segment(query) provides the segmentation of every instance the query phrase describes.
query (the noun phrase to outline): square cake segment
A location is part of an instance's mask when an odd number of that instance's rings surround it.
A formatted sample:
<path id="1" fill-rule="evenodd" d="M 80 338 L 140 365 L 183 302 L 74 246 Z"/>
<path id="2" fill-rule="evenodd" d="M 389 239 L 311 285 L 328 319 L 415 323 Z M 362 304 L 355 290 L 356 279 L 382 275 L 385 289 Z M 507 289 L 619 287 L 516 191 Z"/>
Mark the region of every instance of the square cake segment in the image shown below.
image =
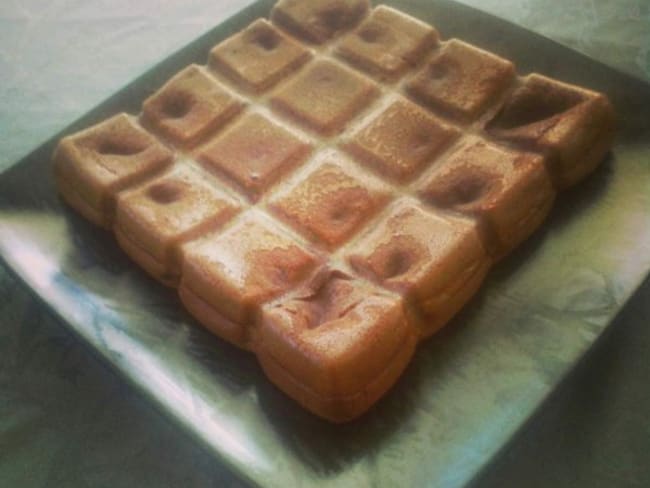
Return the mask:
<path id="1" fill-rule="evenodd" d="M 197 157 L 206 168 L 225 177 L 246 194 L 250 201 L 257 201 L 270 187 L 307 158 L 312 149 L 309 143 L 280 125 L 260 113 L 247 113 L 222 133 L 199 149 Z"/>
<path id="2" fill-rule="evenodd" d="M 322 135 L 329 136 L 341 131 L 350 120 L 368 105 L 379 93 L 378 87 L 372 82 L 361 75 L 335 62 L 323 58 L 311 63 L 272 95 L 271 106 L 278 112 Z"/>
<path id="3" fill-rule="evenodd" d="M 277 215 L 310 239 L 318 241 L 331 250 L 346 240 L 362 225 L 385 205 L 390 197 L 390 190 L 386 185 L 361 171 L 355 169 L 353 163 L 341 153 L 332 151 L 321 154 L 317 165 L 289 187 L 289 189 L 272 199 L 270 207 Z"/>
<path id="4" fill-rule="evenodd" d="M 310 250 L 306 249 L 259 211 L 252 210 L 244 214 L 228 229 L 210 234 L 184 245 L 183 249 L 184 257 L 181 283 L 179 289 L 182 301 L 201 322 L 220 336 L 244 348 L 249 340 L 249 329 L 255 322 L 260 308 L 263 304 L 290 290 L 307 278 L 320 262 L 320 258 Z"/>
<path id="5" fill-rule="evenodd" d="M 258 339 L 258 357 L 265 371 L 274 383 L 306 407 L 333 421 L 345 421 L 362 413 L 395 382 L 412 357 L 419 332 L 406 320 L 401 298 L 339 271 L 326 270 L 310 282 L 278 303 L 264 307 Z"/>
<path id="6" fill-rule="evenodd" d="M 370 8 L 370 0 L 279 0 L 271 11 L 271 18 L 273 22 L 284 29 L 292 35 L 305 41 L 315 44 L 323 44 L 357 25 L 367 13 Z"/>
<path id="7" fill-rule="evenodd" d="M 482 243 L 475 224 L 472 220 L 448 216 L 427 211 L 419 202 L 405 198 L 396 202 L 387 216 L 373 229 L 357 241 L 347 255 L 347 260 L 356 271 L 381 285 L 404 295 L 411 313 L 410 317 L 420 326 L 422 336 L 428 336 L 445 324 L 469 299 L 479 287 L 491 263 Z"/>
<path id="8" fill-rule="evenodd" d="M 126 252 L 153 276 L 167 284 L 175 284 L 179 277 L 181 264 L 180 245 L 184 242 L 222 225 L 238 211 L 239 205 L 212 181 L 207 180 L 203 174 L 185 164 L 179 164 L 170 171 L 149 181 L 144 185 L 123 193 L 118 198 L 115 226 L 115 230 L 118 240 Z"/>
<path id="9" fill-rule="evenodd" d="M 424 200 L 440 208 L 457 211 L 478 218 L 483 228 L 484 241 L 494 256 L 504 256 L 529 236 L 542 222 L 548 213 L 554 201 L 555 193 L 542 156 L 531 153 L 515 151 L 497 146 L 478 138 L 471 138 L 431 173 L 420 186 L 419 193 Z"/>
<path id="10" fill-rule="evenodd" d="M 344 37 L 336 48 L 336 53 L 356 68 L 383 79 L 394 80 L 415 64 L 423 56 L 425 52 L 436 44 L 438 39 L 437 32 L 430 26 L 416 19 L 389 7 L 383 6 L 377 6 L 358 28 Z"/>
<path id="11" fill-rule="evenodd" d="M 485 128 L 496 138 L 522 145 L 522 147 L 544 152 L 547 156 L 548 169 L 556 186 L 561 189 L 571 186 L 587 176 L 602 161 L 613 142 L 616 122 L 613 108 L 607 97 L 602 94 L 564 83 L 536 74 L 527 76 L 510 96 L 501 109 Z"/>
<path id="12" fill-rule="evenodd" d="M 201 139 L 214 132 L 240 112 L 244 105 L 243 101 L 237 98 L 205 71 L 205 69 L 196 65 L 191 65 L 174 76 L 161 88 L 144 102 L 142 118 L 145 124 L 177 146 L 188 148 L 197 144 Z"/>
<path id="13" fill-rule="evenodd" d="M 252 93 L 262 93 L 277 83 L 310 59 L 312 53 L 277 29 L 264 19 L 260 19 L 254 22 L 241 32 L 224 41 L 211 50 L 209 64 L 211 68 L 223 74 L 238 84 L 238 86 Z"/>
<path id="14" fill-rule="evenodd" d="M 143 181 L 167 167 L 173 161 L 173 154 L 152 136 L 136 124 L 133 118 L 122 113 L 78 133 L 63 138 L 59 143 L 53 156 L 55 177 L 60 191 L 66 201 L 88 219 L 97 225 L 107 228 L 111 228 L 114 215 L 116 194 L 123 189 Z"/>
<path id="15" fill-rule="evenodd" d="M 456 39 L 446 42 L 436 55 L 406 84 L 407 92 L 424 105 L 437 109 L 465 121 L 477 119 L 486 108 L 508 89 L 515 79 L 515 68 L 511 62 L 498 56 Z"/>
<path id="16" fill-rule="evenodd" d="M 344 148 L 357 159 L 387 178 L 403 183 L 413 179 L 460 135 L 458 130 L 440 120 L 417 105 L 399 96 L 392 102 L 353 133 L 344 143 Z"/>

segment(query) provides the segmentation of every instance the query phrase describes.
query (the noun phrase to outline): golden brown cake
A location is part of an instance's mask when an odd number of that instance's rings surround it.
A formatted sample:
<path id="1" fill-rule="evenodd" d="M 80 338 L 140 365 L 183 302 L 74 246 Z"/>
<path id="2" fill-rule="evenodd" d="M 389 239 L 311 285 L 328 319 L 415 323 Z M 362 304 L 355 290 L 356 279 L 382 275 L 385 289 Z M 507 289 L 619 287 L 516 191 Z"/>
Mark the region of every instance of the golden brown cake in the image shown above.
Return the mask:
<path id="1" fill-rule="evenodd" d="M 558 191 L 582 180 L 602 161 L 613 143 L 614 111 L 605 95 L 536 74 L 519 77 L 512 62 L 457 39 L 442 40 L 433 26 L 381 4 L 372 10 L 367 0 L 279 0 L 267 19 L 259 19 L 211 49 L 207 66 L 192 65 L 180 71 L 145 101 L 139 118 L 122 114 L 61 140 L 53 158 L 56 181 L 64 200 L 94 223 L 113 230 L 126 253 L 157 280 L 177 288 L 183 304 L 196 319 L 215 335 L 255 354 L 271 382 L 308 410 L 333 422 L 348 421 L 364 413 L 400 378 L 419 343 L 448 323 L 479 289 L 490 268 L 536 231 L 550 211 Z"/>
<path id="2" fill-rule="evenodd" d="M 238 203 L 219 187 L 218 183 L 186 165 L 179 164 L 170 171 L 136 188 L 122 193 L 118 196 L 117 209 L 114 228 L 118 241 L 126 252 L 147 271 L 162 282 L 173 286 L 177 285 L 180 274 L 180 247 L 183 243 L 218 227 L 231 218 L 237 211 L 239 207 Z"/>

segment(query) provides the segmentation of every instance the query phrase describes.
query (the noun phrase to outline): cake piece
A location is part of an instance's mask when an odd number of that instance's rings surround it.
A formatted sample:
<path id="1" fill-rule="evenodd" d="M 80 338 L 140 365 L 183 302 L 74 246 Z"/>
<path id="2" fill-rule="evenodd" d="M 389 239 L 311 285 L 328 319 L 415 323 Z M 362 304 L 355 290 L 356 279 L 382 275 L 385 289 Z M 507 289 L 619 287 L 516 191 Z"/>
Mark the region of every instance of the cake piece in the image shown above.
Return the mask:
<path id="1" fill-rule="evenodd" d="M 192 64 L 174 76 L 163 87 L 144 102 L 142 118 L 145 124 L 177 146 L 188 148 L 193 146 L 206 136 L 215 131 L 236 115 L 243 108 L 243 102 L 230 93 L 201 67 Z"/>
<path id="2" fill-rule="evenodd" d="M 413 103 L 401 97 L 394 101 L 350 136 L 343 146 L 356 158 L 387 178 L 395 179 L 402 183 L 411 180 L 458 136 L 458 131 Z"/>
<path id="3" fill-rule="evenodd" d="M 496 258 L 506 255 L 531 234 L 542 222 L 550 210 L 554 201 L 555 192 L 541 156 L 531 153 L 513 151 L 487 142 L 478 138 L 470 138 L 468 142 L 442 163 L 434 168 L 421 185 L 419 192 L 424 200 L 442 209 L 453 210 L 478 218 L 483 230 L 484 242 L 491 253 Z"/>
<path id="4" fill-rule="evenodd" d="M 322 155 L 318 164 L 305 175 L 301 175 L 284 193 L 274 198 L 270 205 L 277 215 L 291 225 L 295 227 L 308 238 L 320 242 L 331 250 L 346 240 L 365 222 L 384 206 L 389 197 L 388 188 L 376 179 L 355 169 L 353 164 L 345 156 L 338 152 L 330 152 Z"/>
<path id="5" fill-rule="evenodd" d="M 511 95 L 497 115 L 487 125 L 488 132 L 498 138 L 520 144 L 524 147 L 545 152 L 548 157 L 548 167 L 555 184 L 561 190 L 576 183 L 592 172 L 604 158 L 612 144 L 615 131 L 615 117 L 613 107 L 605 95 L 554 80 L 538 74 L 530 74 Z"/>
<path id="6" fill-rule="evenodd" d="M 259 19 L 238 34 L 225 40 L 211 50 L 209 64 L 211 68 L 223 74 L 236 83 L 238 87 L 256 94 L 262 93 L 290 74 L 311 58 L 309 51 L 277 29 L 264 19 Z"/>
<path id="7" fill-rule="evenodd" d="M 224 231 L 218 231 L 186 244 L 183 248 L 184 256 L 181 282 L 179 289 L 181 299 L 189 311 L 205 326 L 221 337 L 247 349 L 250 341 L 249 330 L 254 323 L 261 305 L 291 289 L 307 278 L 319 262 L 319 258 L 284 232 L 260 212 L 252 210 L 242 215 L 240 219 Z"/>
<path id="8" fill-rule="evenodd" d="M 271 11 L 271 20 L 296 37 L 315 44 L 322 44 L 357 25 L 370 9 L 370 0 L 279 0 Z"/>
<path id="9" fill-rule="evenodd" d="M 259 113 L 247 113 L 217 137 L 199 150 L 197 157 L 205 167 L 217 174 L 224 176 L 246 195 L 251 201 L 255 201 L 272 185 L 298 164 L 302 163 L 311 151 L 311 144 Z"/>
<path id="10" fill-rule="evenodd" d="M 357 417 L 371 406 L 397 379 L 412 357 L 419 333 L 405 318 L 400 298 L 341 272 L 328 270 L 318 276 L 307 285 L 279 303 L 265 307 L 258 339 L 258 358 L 266 373 L 274 383 L 308 409 L 332 421 L 339 422 Z"/>
<path id="11" fill-rule="evenodd" d="M 491 263 L 486 253 L 475 224 L 472 220 L 434 213 L 426 210 L 416 201 L 405 198 L 397 201 L 388 215 L 353 246 L 347 258 L 353 269 L 381 285 L 403 295 L 409 306 L 409 318 L 419 325 L 421 336 L 429 336 L 445 324 L 469 299 L 479 287 Z"/>
<path id="12" fill-rule="evenodd" d="M 406 85 L 407 92 L 424 105 L 437 109 L 464 121 L 473 121 L 513 83 L 515 76 L 515 68 L 511 62 L 459 40 L 453 39 L 446 43 L 435 55 Z"/>
<path id="13" fill-rule="evenodd" d="M 355 67 L 381 79 L 394 80 L 403 74 L 408 69 L 417 63 L 424 53 L 435 45 L 438 39 L 437 32 L 430 26 L 416 19 L 389 7 L 378 5 L 356 30 L 346 35 L 338 45 L 336 51 L 339 56 L 345 59 Z"/>
<path id="14" fill-rule="evenodd" d="M 281 114 L 287 116 L 296 122 L 302 124 L 323 135 L 329 136 L 341 131 L 347 122 L 370 103 L 379 93 L 377 86 L 368 79 L 337 63 L 324 59 L 312 63 L 275 93 L 271 99 L 272 107 Z"/>
<path id="15" fill-rule="evenodd" d="M 80 132 L 63 138 L 58 144 L 53 157 L 55 177 L 59 191 L 67 203 L 96 225 L 108 228 L 112 226 L 115 208 L 115 196 L 119 191 L 143 181 L 171 164 L 173 157 L 172 153 L 144 130 L 137 125 L 132 117 L 122 113 Z"/>
<path id="16" fill-rule="evenodd" d="M 215 229 L 231 218 L 238 209 L 238 205 L 234 200 L 219 189 L 217 181 L 208 181 L 205 177 L 189 166 L 179 164 L 163 175 L 149 181 L 144 185 L 122 193 L 118 198 L 115 225 L 116 236 L 123 249 L 141 266 L 157 279 L 168 285 L 176 285 L 180 275 L 181 262 L 180 245 L 204 233 Z"/>

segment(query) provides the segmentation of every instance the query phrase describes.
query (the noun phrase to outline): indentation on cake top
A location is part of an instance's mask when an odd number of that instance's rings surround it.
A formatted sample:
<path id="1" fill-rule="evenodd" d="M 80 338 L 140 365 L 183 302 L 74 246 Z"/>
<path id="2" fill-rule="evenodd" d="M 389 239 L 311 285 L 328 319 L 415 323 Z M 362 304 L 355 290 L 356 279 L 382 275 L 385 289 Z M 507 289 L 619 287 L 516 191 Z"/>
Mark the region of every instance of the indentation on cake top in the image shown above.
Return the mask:
<path id="1" fill-rule="evenodd" d="M 488 125 L 488 129 L 495 132 L 515 129 L 546 121 L 551 124 L 557 120 L 548 120 L 554 117 L 558 117 L 587 99 L 585 93 L 547 81 L 535 76 L 530 78 L 514 92 L 494 119 Z M 530 128 L 530 135 L 541 134 L 541 130 L 535 132 L 534 128 Z"/>
<path id="2" fill-rule="evenodd" d="M 269 21 L 260 18 L 211 48 L 207 66 L 191 65 L 181 70 L 144 101 L 140 119 L 122 114 L 60 140 L 54 155 L 55 178 L 63 198 L 91 221 L 113 230 L 121 247 L 139 266 L 164 284 L 176 287 L 186 310 L 215 335 L 255 354 L 270 380 L 310 411 L 337 423 L 358 417 L 387 392 L 407 366 L 419 341 L 448 323 L 478 290 L 490 266 L 534 232 L 548 213 L 558 189 L 576 183 L 596 167 L 613 143 L 614 111 L 606 96 L 535 74 L 517 78 L 512 62 L 456 39 L 440 42 L 434 27 L 382 4 L 371 11 L 369 0 L 278 0 Z"/>
<path id="3" fill-rule="evenodd" d="M 183 196 L 185 185 L 174 181 L 169 181 L 165 182 L 154 184 L 147 189 L 147 196 L 156 203 L 163 205 L 172 203 L 182 198 Z"/>
<path id="4" fill-rule="evenodd" d="M 313 280 L 303 294 L 298 294 L 294 299 L 297 310 L 294 311 L 297 320 L 302 322 L 297 327 L 309 329 L 314 329 L 333 320 L 338 320 L 343 318 L 347 315 L 360 303 L 362 298 L 351 293 L 352 286 L 346 283 L 353 279 L 350 275 L 338 270 L 328 270 L 322 273 Z"/>
<path id="5" fill-rule="evenodd" d="M 444 207 L 462 207 L 474 204 L 479 201 L 500 190 L 502 186 L 499 177 L 493 169 L 480 166 L 468 165 L 453 165 L 453 172 L 445 174 L 444 180 L 439 182 L 439 186 L 434 187 L 430 187 L 427 193 L 427 199 L 439 206 Z"/>
<path id="6" fill-rule="evenodd" d="M 281 41 L 279 34 L 273 30 L 272 26 L 268 26 L 268 28 L 263 28 L 255 30 L 249 37 L 249 41 L 266 51 L 271 51 L 277 48 Z M 263 20 L 260 22 L 264 22 Z"/>
<path id="7" fill-rule="evenodd" d="M 427 258 L 428 254 L 425 246 L 417 241 L 411 236 L 400 235 L 395 237 L 389 244 L 378 247 L 374 258 L 378 264 L 376 268 L 378 277 L 384 280 L 397 278 L 406 274 L 414 267 Z"/>

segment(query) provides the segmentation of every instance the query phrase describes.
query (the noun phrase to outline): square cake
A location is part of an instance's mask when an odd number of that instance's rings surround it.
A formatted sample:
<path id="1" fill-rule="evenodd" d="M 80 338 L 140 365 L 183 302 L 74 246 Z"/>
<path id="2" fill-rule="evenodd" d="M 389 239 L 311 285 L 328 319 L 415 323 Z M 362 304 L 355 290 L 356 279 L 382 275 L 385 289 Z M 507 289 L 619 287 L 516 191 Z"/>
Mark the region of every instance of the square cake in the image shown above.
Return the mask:
<path id="1" fill-rule="evenodd" d="M 473 298 L 491 268 L 541 227 L 559 192 L 583 180 L 604 160 L 613 142 L 616 119 L 608 96 L 536 73 L 521 76 L 510 60 L 458 39 L 442 39 L 434 26 L 405 12 L 364 0 L 279 0 L 266 19 L 259 19 L 212 47 L 206 65 L 194 64 L 181 70 L 143 101 L 140 115 L 119 114 L 61 140 L 54 154 L 54 176 L 63 200 L 93 223 L 113 231 L 125 252 L 154 278 L 177 289 L 182 303 L 201 325 L 220 338 L 254 353 L 270 381 L 309 411 L 334 423 L 359 417 L 389 391 L 407 367 L 418 345 L 445 325 Z"/>

